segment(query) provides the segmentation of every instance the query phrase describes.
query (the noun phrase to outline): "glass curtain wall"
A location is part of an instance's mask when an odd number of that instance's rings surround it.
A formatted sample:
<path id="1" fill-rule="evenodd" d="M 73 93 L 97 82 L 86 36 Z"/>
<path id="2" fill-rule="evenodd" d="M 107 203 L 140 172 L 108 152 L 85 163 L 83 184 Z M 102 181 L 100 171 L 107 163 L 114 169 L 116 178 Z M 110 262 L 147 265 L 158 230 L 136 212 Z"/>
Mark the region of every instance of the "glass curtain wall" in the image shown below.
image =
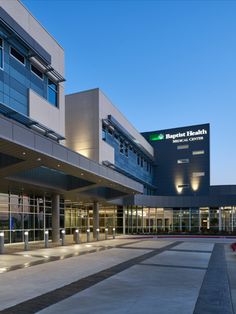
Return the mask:
<path id="1" fill-rule="evenodd" d="M 236 232 L 236 206 L 213 208 L 206 207 L 198 208 L 162 208 L 136 207 L 129 206 L 125 210 L 125 232 L 128 234 L 149 233 L 151 234 L 169 232 L 204 233 L 220 233 L 218 232 L 231 233 Z"/>
<path id="2" fill-rule="evenodd" d="M 4 231 L 5 243 L 11 243 L 22 242 L 24 239 L 24 232 L 27 231 L 29 232 L 29 241 L 38 241 L 44 239 L 44 234 L 45 230 L 49 230 L 49 237 L 51 237 L 52 219 L 52 205 L 50 197 L 41 197 L 33 195 L 18 194 L 7 193 L 9 194 L 0 194 L 0 230 Z M 60 227 L 64 229 L 64 203 L 61 199 L 60 206 Z"/>
<path id="3" fill-rule="evenodd" d="M 81 233 L 86 233 L 86 229 L 90 229 L 91 233 L 93 230 L 93 203 L 81 203 L 65 202 L 65 226 L 67 234 L 73 234 L 75 229 L 78 227 Z M 108 206 L 100 205 L 99 210 L 99 225 L 100 233 L 105 233 L 105 228 L 108 228 L 108 233 L 112 235 L 112 229 L 117 227 L 119 225 L 123 226 L 123 217 L 118 216 L 117 211 L 117 206 Z"/>

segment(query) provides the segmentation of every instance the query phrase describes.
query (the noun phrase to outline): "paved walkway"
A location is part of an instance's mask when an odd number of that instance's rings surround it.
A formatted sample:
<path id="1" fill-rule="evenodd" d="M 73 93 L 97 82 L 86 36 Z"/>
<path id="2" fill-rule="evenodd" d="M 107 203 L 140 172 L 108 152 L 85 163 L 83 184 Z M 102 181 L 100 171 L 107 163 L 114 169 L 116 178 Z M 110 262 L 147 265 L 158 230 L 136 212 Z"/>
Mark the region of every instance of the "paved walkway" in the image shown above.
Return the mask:
<path id="1" fill-rule="evenodd" d="M 149 239 L 128 237 L 71 246 L 34 250 L 26 252 L 18 252 L 0 256 L 0 313 L 43 313 L 94 313 L 98 314 L 123 313 L 198 314 L 212 313 L 217 314 L 233 314 L 233 307 L 236 308 L 236 276 L 235 272 L 236 256 L 230 249 L 231 240 L 223 239 Z"/>

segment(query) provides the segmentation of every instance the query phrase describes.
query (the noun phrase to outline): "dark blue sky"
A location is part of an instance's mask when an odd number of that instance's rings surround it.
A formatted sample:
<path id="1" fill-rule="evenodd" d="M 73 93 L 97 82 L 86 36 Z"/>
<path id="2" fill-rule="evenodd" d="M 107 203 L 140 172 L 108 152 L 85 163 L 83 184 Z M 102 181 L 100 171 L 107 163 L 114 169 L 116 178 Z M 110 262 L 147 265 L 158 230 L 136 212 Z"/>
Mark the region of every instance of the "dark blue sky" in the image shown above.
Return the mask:
<path id="1" fill-rule="evenodd" d="M 24 0 L 23 3 L 57 40 L 65 48 L 66 76 L 66 94 L 99 86 L 112 101 L 136 127 L 140 132 L 209 122 L 211 126 L 211 184 L 236 184 L 236 121 L 236 1 L 121 1 L 35 0 Z"/>

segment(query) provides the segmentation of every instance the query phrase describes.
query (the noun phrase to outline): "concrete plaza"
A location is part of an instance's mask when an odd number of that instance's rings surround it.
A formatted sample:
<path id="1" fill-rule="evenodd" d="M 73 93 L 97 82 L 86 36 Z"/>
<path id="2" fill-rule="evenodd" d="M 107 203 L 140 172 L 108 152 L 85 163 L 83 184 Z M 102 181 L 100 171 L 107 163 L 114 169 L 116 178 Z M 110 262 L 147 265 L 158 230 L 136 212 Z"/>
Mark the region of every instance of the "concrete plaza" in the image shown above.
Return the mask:
<path id="1" fill-rule="evenodd" d="M 160 313 L 193 314 L 211 313 L 222 314 L 233 313 L 236 306 L 236 276 L 235 272 L 236 260 L 236 254 L 230 249 L 230 245 L 236 239 L 212 238 L 164 238 L 120 237 L 113 240 L 109 240 L 45 249 L 37 249 L 25 252 L 13 252 L 0 256 L 0 313 L 95 313 L 99 314 L 108 313 Z"/>

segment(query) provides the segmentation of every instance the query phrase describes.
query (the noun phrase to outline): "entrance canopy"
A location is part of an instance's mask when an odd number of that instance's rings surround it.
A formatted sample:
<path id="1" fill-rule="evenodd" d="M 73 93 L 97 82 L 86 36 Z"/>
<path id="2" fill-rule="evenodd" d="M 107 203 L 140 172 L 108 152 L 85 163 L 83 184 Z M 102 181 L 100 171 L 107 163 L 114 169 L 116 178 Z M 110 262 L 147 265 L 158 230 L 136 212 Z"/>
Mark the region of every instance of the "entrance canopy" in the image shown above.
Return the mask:
<path id="1" fill-rule="evenodd" d="M 0 115 L 0 192 L 8 192 L 9 190 L 24 191 L 28 193 L 59 193 L 65 198 L 76 201 L 81 200 L 95 201 L 112 199 L 143 192 L 143 185 L 115 171 L 97 163 L 40 134 L 13 120 Z"/>

